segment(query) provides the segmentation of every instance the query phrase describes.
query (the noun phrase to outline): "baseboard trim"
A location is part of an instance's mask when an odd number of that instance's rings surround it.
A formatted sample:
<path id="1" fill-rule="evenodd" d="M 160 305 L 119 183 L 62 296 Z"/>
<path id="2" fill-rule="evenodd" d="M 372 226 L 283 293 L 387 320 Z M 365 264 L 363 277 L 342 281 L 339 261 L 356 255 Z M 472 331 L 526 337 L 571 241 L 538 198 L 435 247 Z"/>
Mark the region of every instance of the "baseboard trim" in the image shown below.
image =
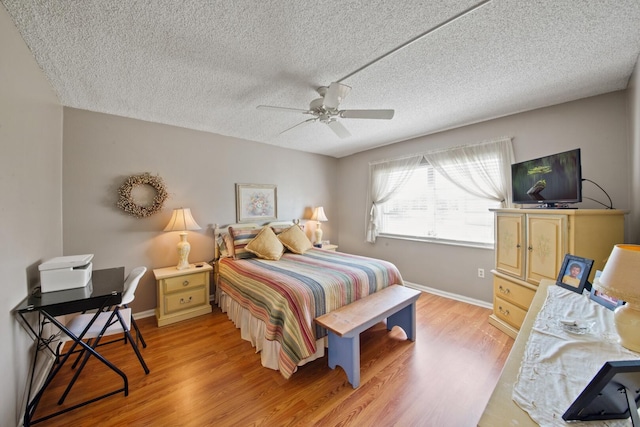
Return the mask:
<path id="1" fill-rule="evenodd" d="M 432 294 L 443 297 L 474 305 L 489 309 L 493 308 L 492 304 L 485 301 L 475 299 L 467 297 L 457 294 L 448 292 L 433 288 L 427 286 L 406 281 L 404 281 L 404 284 L 409 287 L 418 290 Z"/>
<path id="2" fill-rule="evenodd" d="M 143 312 L 138 312 L 133 315 L 134 319 L 140 319 L 155 316 L 155 309 L 149 309 L 151 310 L 141 311 Z"/>

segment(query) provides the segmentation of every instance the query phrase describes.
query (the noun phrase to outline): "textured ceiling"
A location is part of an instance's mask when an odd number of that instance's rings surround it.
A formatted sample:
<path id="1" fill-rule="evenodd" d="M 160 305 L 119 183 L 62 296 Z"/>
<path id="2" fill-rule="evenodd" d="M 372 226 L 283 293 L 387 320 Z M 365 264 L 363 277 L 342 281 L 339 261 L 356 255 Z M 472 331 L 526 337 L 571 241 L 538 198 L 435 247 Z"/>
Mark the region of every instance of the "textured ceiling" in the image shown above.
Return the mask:
<path id="1" fill-rule="evenodd" d="M 336 157 L 462 125 L 625 88 L 640 51 L 640 0 L 493 0 L 386 57 L 375 60 L 473 6 L 480 0 L 420 1 L 416 0 L 306 1 L 264 0 L 204 1 L 149 0 L 145 1 L 87 0 L 1 0 L 65 106 L 196 129 Z M 305 109 L 317 95 L 316 88 L 340 80 L 353 88 L 340 107 L 345 109 L 394 108 L 396 116 L 391 120 L 341 119 L 352 136 L 341 140 L 326 125 L 318 122 L 279 133 L 310 117 L 300 113 L 256 110 L 262 104 Z M 369 63 L 363 70 L 344 78 Z"/>

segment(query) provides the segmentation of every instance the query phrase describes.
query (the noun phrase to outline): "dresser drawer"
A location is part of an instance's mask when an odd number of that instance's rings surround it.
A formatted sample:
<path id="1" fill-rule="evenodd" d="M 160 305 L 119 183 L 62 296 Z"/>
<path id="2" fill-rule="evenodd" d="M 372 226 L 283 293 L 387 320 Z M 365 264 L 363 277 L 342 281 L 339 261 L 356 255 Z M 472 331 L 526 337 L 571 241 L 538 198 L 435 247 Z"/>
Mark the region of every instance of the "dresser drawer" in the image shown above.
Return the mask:
<path id="1" fill-rule="evenodd" d="M 185 310 L 187 310 L 205 305 L 207 302 L 205 287 L 201 288 L 165 295 L 164 300 L 165 314 L 170 314 Z"/>
<path id="2" fill-rule="evenodd" d="M 527 313 L 527 311 L 520 308 L 511 303 L 496 296 L 494 299 L 494 315 L 516 328 L 519 329 L 521 326 Z"/>
<path id="3" fill-rule="evenodd" d="M 204 286 L 207 278 L 207 272 L 199 272 L 195 273 L 163 279 L 164 293 L 170 293 L 180 291 L 187 289 L 191 289 L 200 286 Z"/>
<path id="4" fill-rule="evenodd" d="M 527 311 L 535 294 L 535 290 L 523 286 L 514 282 L 509 281 L 497 276 L 494 276 L 494 293 L 495 297 L 502 299 L 522 308 Z"/>

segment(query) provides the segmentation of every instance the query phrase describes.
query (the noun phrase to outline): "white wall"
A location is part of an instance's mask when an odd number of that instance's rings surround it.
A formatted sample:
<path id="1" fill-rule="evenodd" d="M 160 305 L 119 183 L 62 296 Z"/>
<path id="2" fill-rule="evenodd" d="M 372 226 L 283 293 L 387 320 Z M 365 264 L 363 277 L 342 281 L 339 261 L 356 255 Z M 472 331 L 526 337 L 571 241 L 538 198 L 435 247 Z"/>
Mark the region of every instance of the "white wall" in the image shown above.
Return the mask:
<path id="1" fill-rule="evenodd" d="M 607 191 L 618 209 L 630 209 L 630 178 L 626 91 L 608 94 L 501 118 L 386 146 L 340 159 L 339 164 L 339 179 L 341 183 L 337 196 L 340 223 L 339 242 L 341 250 L 390 260 L 398 266 L 405 280 L 470 298 L 488 302 L 492 301 L 492 276 L 487 274 L 484 279 L 477 278 L 477 268 L 484 268 L 487 273 L 494 265 L 494 254 L 491 250 L 381 238 L 374 244 L 365 243 L 366 195 L 368 183 L 368 162 L 377 160 L 430 150 L 467 144 L 507 136 L 513 137 L 516 162 L 575 148 L 582 148 L 583 177 L 593 180 Z M 607 203 L 607 197 L 592 184 L 584 182 L 583 195 Z M 578 208 L 601 208 L 603 207 L 586 199 Z"/>
<path id="2" fill-rule="evenodd" d="M 24 399 L 33 346 L 32 339 L 17 321 L 12 311 L 28 294 L 38 279 L 37 265 L 45 259 L 62 254 L 62 215 L 61 198 L 62 160 L 62 108 L 51 88 L 20 36 L 4 8 L 0 6 L 0 163 L 0 193 L 2 200 L 0 207 L 0 269 L 2 280 L 2 297 L 0 301 L 0 335 L 4 344 L 0 347 L 0 365 L 3 373 L 0 389 L 0 426 L 16 426 L 24 410 Z"/>
<path id="3" fill-rule="evenodd" d="M 277 184 L 279 219 L 309 218 L 311 207 L 323 205 L 330 221 L 322 225 L 327 240 L 337 235 L 337 212 L 332 198 L 336 189 L 337 159 L 203 132 L 75 109 L 64 108 L 64 176 L 63 181 L 64 255 L 94 253 L 94 269 L 123 265 L 128 273 L 136 265 L 144 265 L 149 269 L 177 265 L 176 245 L 179 239 L 177 233 L 163 233 L 173 208 L 188 207 L 203 230 L 190 232 L 188 239 L 191 244 L 190 262 L 207 261 L 213 258 L 212 224 L 226 224 L 236 222 L 235 201 L 235 183 Z M 115 206 L 118 198 L 117 190 L 127 177 L 146 172 L 162 177 L 170 194 L 163 211 L 147 218 L 138 219 L 127 215 Z M 156 289 L 153 275 L 150 270 L 142 279 L 132 306 L 136 312 L 156 307 Z"/>

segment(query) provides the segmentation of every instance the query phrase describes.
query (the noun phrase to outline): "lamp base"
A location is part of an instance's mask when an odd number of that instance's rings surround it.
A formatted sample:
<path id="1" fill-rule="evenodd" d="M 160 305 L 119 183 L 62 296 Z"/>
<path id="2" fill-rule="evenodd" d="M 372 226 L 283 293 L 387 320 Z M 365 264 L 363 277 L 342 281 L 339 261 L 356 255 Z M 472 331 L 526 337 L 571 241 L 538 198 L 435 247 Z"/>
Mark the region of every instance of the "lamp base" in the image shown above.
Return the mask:
<path id="1" fill-rule="evenodd" d="M 630 303 L 624 305 L 617 308 L 614 313 L 614 317 L 616 329 L 620 338 L 619 342 L 623 346 L 635 352 L 640 352 L 640 307 Z"/>
<path id="2" fill-rule="evenodd" d="M 179 270 L 189 269 L 190 267 L 188 260 L 188 256 L 190 251 L 190 245 L 187 239 L 187 234 L 188 233 L 184 232 L 180 234 L 180 241 L 177 246 L 177 250 L 179 258 L 179 262 L 176 268 Z"/>
<path id="3" fill-rule="evenodd" d="M 318 221 L 315 231 L 315 244 L 320 245 L 321 245 L 322 240 L 323 232 L 320 226 L 320 224 Z"/>

